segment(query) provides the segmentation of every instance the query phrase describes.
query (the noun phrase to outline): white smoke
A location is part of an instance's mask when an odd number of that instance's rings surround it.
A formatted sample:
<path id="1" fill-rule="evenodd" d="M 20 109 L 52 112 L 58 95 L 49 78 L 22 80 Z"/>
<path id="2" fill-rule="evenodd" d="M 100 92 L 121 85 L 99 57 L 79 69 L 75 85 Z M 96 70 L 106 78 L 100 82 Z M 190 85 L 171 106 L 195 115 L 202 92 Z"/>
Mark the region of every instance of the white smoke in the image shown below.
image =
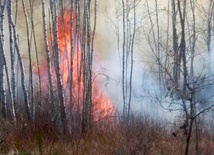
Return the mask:
<path id="1" fill-rule="evenodd" d="M 142 115 L 146 113 L 153 117 L 156 117 L 164 119 L 167 121 L 173 121 L 175 116 L 179 113 L 173 112 L 168 111 L 170 110 L 165 110 L 162 106 L 166 107 L 169 105 L 169 101 L 165 100 L 161 100 L 161 99 L 165 97 L 163 92 L 160 92 L 160 86 L 157 79 L 152 72 L 145 68 L 143 62 L 139 59 L 138 55 L 134 55 L 134 60 L 133 74 L 132 83 L 132 96 L 131 109 L 131 113 L 138 114 Z M 96 73 L 101 72 L 105 75 L 103 82 L 105 82 L 104 90 L 107 94 L 109 98 L 114 104 L 117 110 L 121 113 L 123 108 L 122 89 L 122 60 L 120 54 L 117 52 L 113 52 L 109 58 L 103 61 L 102 66 L 100 66 L 100 70 L 96 67 L 97 69 Z M 157 101 L 159 98 L 162 102 Z"/>

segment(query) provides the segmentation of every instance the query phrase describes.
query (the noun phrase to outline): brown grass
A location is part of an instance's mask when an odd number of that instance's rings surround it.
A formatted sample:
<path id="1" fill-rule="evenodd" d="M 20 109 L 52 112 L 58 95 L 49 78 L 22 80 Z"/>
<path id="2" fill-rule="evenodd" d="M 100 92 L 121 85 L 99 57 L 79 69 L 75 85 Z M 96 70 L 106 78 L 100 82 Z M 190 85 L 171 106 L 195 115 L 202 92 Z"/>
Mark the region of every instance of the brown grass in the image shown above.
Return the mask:
<path id="1" fill-rule="evenodd" d="M 103 128 L 99 128 L 95 127 L 83 135 L 75 136 L 61 136 L 50 122 L 41 121 L 36 127 L 27 123 L 15 125 L 6 121 L 1 121 L 0 133 L 0 137 L 3 141 L 0 145 L 0 154 L 16 154 L 25 155 L 29 154 L 56 155 L 117 155 L 144 155 L 181 155 L 184 148 L 185 140 L 184 136 L 173 137 L 169 131 L 161 124 L 149 119 L 142 119 L 137 118 L 132 120 L 129 126 L 125 125 L 121 122 L 116 125 L 110 127 L 106 126 Z M 214 136 L 210 135 L 209 136 L 201 135 L 199 143 L 199 148 L 200 154 L 205 155 L 214 154 Z M 190 147 L 190 154 L 195 155 L 195 142 L 193 137 Z"/>

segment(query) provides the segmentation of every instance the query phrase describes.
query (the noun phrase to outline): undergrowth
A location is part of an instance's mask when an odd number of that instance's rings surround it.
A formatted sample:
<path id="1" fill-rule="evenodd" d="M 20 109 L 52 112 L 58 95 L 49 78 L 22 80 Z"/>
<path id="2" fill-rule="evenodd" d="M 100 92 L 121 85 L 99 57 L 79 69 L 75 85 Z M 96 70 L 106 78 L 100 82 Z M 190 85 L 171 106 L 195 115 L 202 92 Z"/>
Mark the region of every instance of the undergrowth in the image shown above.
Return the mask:
<path id="1" fill-rule="evenodd" d="M 146 155 L 181 155 L 183 152 L 185 141 L 184 142 L 185 136 L 181 132 L 174 136 L 172 134 L 173 128 L 170 129 L 160 122 L 147 118 L 142 117 L 138 118 L 132 118 L 128 125 L 122 121 L 109 125 L 101 127 L 95 124 L 92 129 L 83 134 L 77 132 L 66 135 L 62 135 L 53 124 L 43 119 L 39 120 L 35 126 L 31 123 L 25 122 L 19 124 L 15 124 L 1 119 L 0 136 L 0 154 L 35 155 L 73 155 L 113 155 L 135 155 L 133 154 Z M 205 135 L 201 134 L 199 141 L 199 154 L 207 155 L 214 154 L 214 135 Z M 192 138 L 190 149 L 190 154 L 196 154 L 195 150 L 195 139 Z"/>

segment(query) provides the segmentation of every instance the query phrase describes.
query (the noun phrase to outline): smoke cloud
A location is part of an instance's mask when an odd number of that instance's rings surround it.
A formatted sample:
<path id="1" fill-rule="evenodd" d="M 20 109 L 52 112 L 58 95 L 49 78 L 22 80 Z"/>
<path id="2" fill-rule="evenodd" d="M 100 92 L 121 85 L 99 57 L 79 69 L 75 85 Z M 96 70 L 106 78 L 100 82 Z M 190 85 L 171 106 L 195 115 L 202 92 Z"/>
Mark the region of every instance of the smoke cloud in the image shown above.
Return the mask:
<path id="1" fill-rule="evenodd" d="M 95 49 L 94 74 L 99 75 L 98 79 L 103 81 L 102 90 L 107 92 L 108 97 L 112 100 L 118 110 L 122 112 L 122 95 L 121 74 L 122 70 L 121 55 L 121 47 L 122 40 L 121 36 L 122 32 L 122 17 L 120 4 L 114 0 L 98 0 L 97 24 L 95 40 Z M 145 2 L 142 1 L 137 8 L 137 32 L 134 55 L 133 85 L 132 92 L 132 104 L 131 109 L 133 113 L 147 112 L 152 115 L 173 119 L 177 112 L 171 112 L 163 109 L 162 107 L 168 107 L 168 99 L 164 99 L 161 107 L 161 104 L 157 102 L 157 98 L 165 98 L 165 91 L 160 92 L 160 87 L 163 87 L 158 82 L 156 75 L 151 72 L 149 65 L 145 60 L 149 60 L 154 61 L 154 57 L 151 57 L 151 51 L 146 36 L 145 38 L 146 30 L 149 26 L 149 22 L 148 18 L 145 18 L 148 13 L 146 10 Z M 17 28 L 19 39 L 20 50 L 25 62 L 26 73 L 28 73 L 28 57 L 27 36 L 25 20 L 21 1 L 18 1 L 17 22 Z M 34 26 L 36 34 L 37 49 L 39 53 L 39 59 L 41 63 L 45 58 L 45 51 L 43 37 L 41 3 L 40 1 L 35 1 L 34 7 Z M 196 57 L 195 64 L 196 68 L 195 72 L 198 76 L 202 71 L 205 65 L 209 65 L 204 63 L 207 58 L 207 54 L 201 54 Z M 209 88 L 199 91 L 199 97 L 200 102 L 204 102 L 204 100 L 211 97 L 214 87 L 210 86 Z M 7 20 L 7 16 L 5 16 L 5 30 L 6 52 L 7 61 L 10 62 L 9 47 L 9 37 Z M 210 59 L 211 68 L 210 77 L 214 72 L 213 67 L 214 57 L 212 51 Z M 33 56 L 33 62 L 36 63 L 36 48 L 32 44 L 31 49 Z M 166 1 L 161 1 L 160 9 L 166 9 L 167 7 Z M 166 21 L 161 19 L 160 25 L 163 30 L 166 26 Z M 154 9 L 154 4 L 150 1 L 148 6 L 151 6 L 151 10 Z M 49 15 L 49 4 L 46 4 L 47 15 Z M 160 18 L 166 17 L 164 12 L 160 14 Z M 93 17 L 94 13 L 92 8 L 92 24 L 94 21 Z M 26 2 L 27 11 L 29 11 L 29 4 Z M 18 68 L 16 74 L 20 74 Z M 8 63 L 8 67 L 10 68 L 10 63 Z M 15 4 L 13 8 L 15 11 Z"/>

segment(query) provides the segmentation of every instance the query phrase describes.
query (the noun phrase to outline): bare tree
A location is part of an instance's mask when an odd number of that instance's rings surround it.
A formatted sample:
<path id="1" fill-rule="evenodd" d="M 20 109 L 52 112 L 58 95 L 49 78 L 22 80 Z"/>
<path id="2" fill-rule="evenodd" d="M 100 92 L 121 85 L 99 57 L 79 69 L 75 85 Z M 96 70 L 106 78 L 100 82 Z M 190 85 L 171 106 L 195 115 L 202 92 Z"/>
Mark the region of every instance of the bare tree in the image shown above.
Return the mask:
<path id="1" fill-rule="evenodd" d="M 31 99 L 33 102 L 32 103 L 34 107 L 33 110 L 33 114 L 35 120 L 36 114 L 37 109 L 38 111 L 38 107 L 41 107 L 41 103 L 42 89 L 41 77 L 40 72 L 39 57 L 37 41 L 35 29 L 34 16 L 35 16 L 34 13 L 34 6 L 33 8 L 35 1 L 31 0 L 30 1 L 30 17 L 31 33 L 31 41 L 32 41 L 35 48 L 36 62 L 37 66 L 38 78 L 38 88 L 39 86 L 38 91 L 39 95 L 37 96 L 39 96 L 37 100 L 36 101 L 32 96 L 32 99 Z M 34 84 L 36 83 L 33 80 L 34 76 L 33 78 L 33 74 L 32 72 L 32 77 L 30 78 L 32 78 L 31 82 Z M 32 69 L 32 65 L 30 71 L 33 72 Z M 31 91 L 33 95 L 34 92 L 35 91 Z M 34 103 L 34 99 L 35 101 Z"/>
<path id="2" fill-rule="evenodd" d="M 53 51 L 55 55 L 55 68 L 57 83 L 57 88 L 59 99 L 59 103 L 60 103 L 59 107 L 60 111 L 60 116 L 63 127 L 63 132 L 66 133 L 67 131 L 67 121 L 65 109 L 65 100 L 63 90 L 61 74 L 60 67 L 60 55 L 59 46 L 58 29 L 58 5 L 56 1 L 51 0 L 50 2 L 51 8 L 52 18 L 53 22 L 53 26 L 54 42 L 53 40 L 54 46 Z"/>
<path id="3" fill-rule="evenodd" d="M 1 4 L 0 17 L 1 24 L 0 27 L 1 25 L 0 34 L 0 63 L 1 67 L 0 76 L 0 103 L 2 108 L 1 109 L 1 113 L 3 118 L 6 118 L 7 113 L 6 100 L 5 81 L 4 83 L 5 79 L 5 62 L 3 61 L 5 57 L 4 52 L 5 48 L 4 50 L 4 27 L 3 27 L 5 7 L 6 4 Z"/>
<path id="4" fill-rule="evenodd" d="M 27 119 L 30 120 L 32 119 L 30 107 L 29 102 L 28 94 L 25 82 L 25 75 L 23 62 L 20 51 L 18 40 L 18 38 L 16 26 L 13 19 L 12 14 L 12 12 L 10 12 L 12 5 L 12 1 L 10 0 L 9 3 L 8 8 L 9 16 L 8 14 L 9 25 L 13 26 L 12 27 L 12 29 L 14 40 L 14 45 L 15 49 L 14 49 L 17 53 L 19 65 L 20 65 L 21 77 L 21 82 L 24 95 L 25 109 L 26 109 Z"/>
<path id="5" fill-rule="evenodd" d="M 207 36 L 206 40 L 207 48 L 209 55 L 211 52 L 211 43 L 212 29 L 212 24 L 214 9 L 214 2 L 211 0 L 209 2 L 209 7 L 207 15 Z"/>
<path id="6" fill-rule="evenodd" d="M 91 2 L 87 0 L 88 1 L 84 1 L 83 22 L 83 36 L 82 40 L 83 42 L 82 46 L 83 52 L 82 62 L 81 62 L 83 66 L 82 65 L 83 71 L 83 79 L 84 87 L 83 98 L 82 125 L 82 131 L 83 133 L 91 128 L 92 118 L 92 76 L 92 64 L 93 54 L 91 48 L 91 38 L 90 31 L 91 27 L 90 20 L 90 10 Z M 83 64 L 87 64 L 88 67 L 87 67 Z"/>
<path id="7" fill-rule="evenodd" d="M 30 93 L 29 97 L 31 102 L 32 107 L 31 105 L 32 110 L 31 111 L 33 112 L 30 112 L 34 115 L 32 116 L 34 121 L 35 116 L 35 112 L 34 97 L 34 88 L 33 79 L 32 64 L 32 55 L 30 36 L 30 26 L 29 28 L 30 24 L 28 18 L 25 2 L 25 0 L 22 0 L 22 5 L 25 19 L 25 23 L 27 36 L 28 54 L 29 60 L 29 89 Z M 31 9 L 33 9 L 32 7 Z"/>
<path id="8" fill-rule="evenodd" d="M 10 43 L 10 48 L 11 64 L 11 72 L 12 77 L 11 82 L 12 86 L 12 90 L 11 91 L 10 86 L 8 83 L 9 93 L 12 94 L 11 96 L 12 110 L 14 115 L 12 116 L 14 116 L 14 120 L 16 120 L 16 116 L 15 105 L 17 104 L 16 101 L 16 83 L 15 66 L 15 60 L 14 43 L 14 39 L 12 27 L 11 23 L 12 11 L 12 3 L 10 0 L 7 5 L 8 19 L 9 19 L 8 22 Z M 4 56 L 5 64 L 6 66 L 6 59 Z M 9 76 L 8 74 L 7 72 L 7 76 Z M 9 78 L 6 79 L 9 80 Z"/>
<path id="9" fill-rule="evenodd" d="M 136 33 L 136 8 L 140 1 L 135 1 L 137 0 L 131 1 L 126 1 L 122 0 L 122 23 L 123 27 L 122 32 L 122 36 L 121 36 L 123 40 L 122 43 L 122 61 L 121 59 L 122 65 L 122 89 L 123 109 L 123 117 L 128 120 L 130 116 L 131 112 L 132 92 L 132 80 L 134 64 L 134 49 Z"/>
<path id="10" fill-rule="evenodd" d="M 44 39 L 46 54 L 46 59 L 48 75 L 48 84 L 50 92 L 50 97 L 51 95 L 50 99 L 52 106 L 55 107 L 54 102 L 55 104 L 54 99 L 53 83 L 51 68 L 52 64 L 51 63 L 51 59 L 49 45 L 48 39 L 47 28 L 46 13 L 45 4 L 45 0 L 42 0 L 42 8 L 43 24 L 43 29 Z M 53 111 L 55 110 L 56 113 L 56 109 L 52 108 L 54 109 Z"/>
<path id="11" fill-rule="evenodd" d="M 178 85 L 178 81 L 180 77 L 180 54 L 178 52 L 178 38 L 176 25 L 177 23 L 177 13 L 175 0 L 172 0 L 172 24 L 173 40 L 173 45 L 174 59 L 173 72 L 173 76 L 175 80 L 176 84 L 176 88 Z"/>

